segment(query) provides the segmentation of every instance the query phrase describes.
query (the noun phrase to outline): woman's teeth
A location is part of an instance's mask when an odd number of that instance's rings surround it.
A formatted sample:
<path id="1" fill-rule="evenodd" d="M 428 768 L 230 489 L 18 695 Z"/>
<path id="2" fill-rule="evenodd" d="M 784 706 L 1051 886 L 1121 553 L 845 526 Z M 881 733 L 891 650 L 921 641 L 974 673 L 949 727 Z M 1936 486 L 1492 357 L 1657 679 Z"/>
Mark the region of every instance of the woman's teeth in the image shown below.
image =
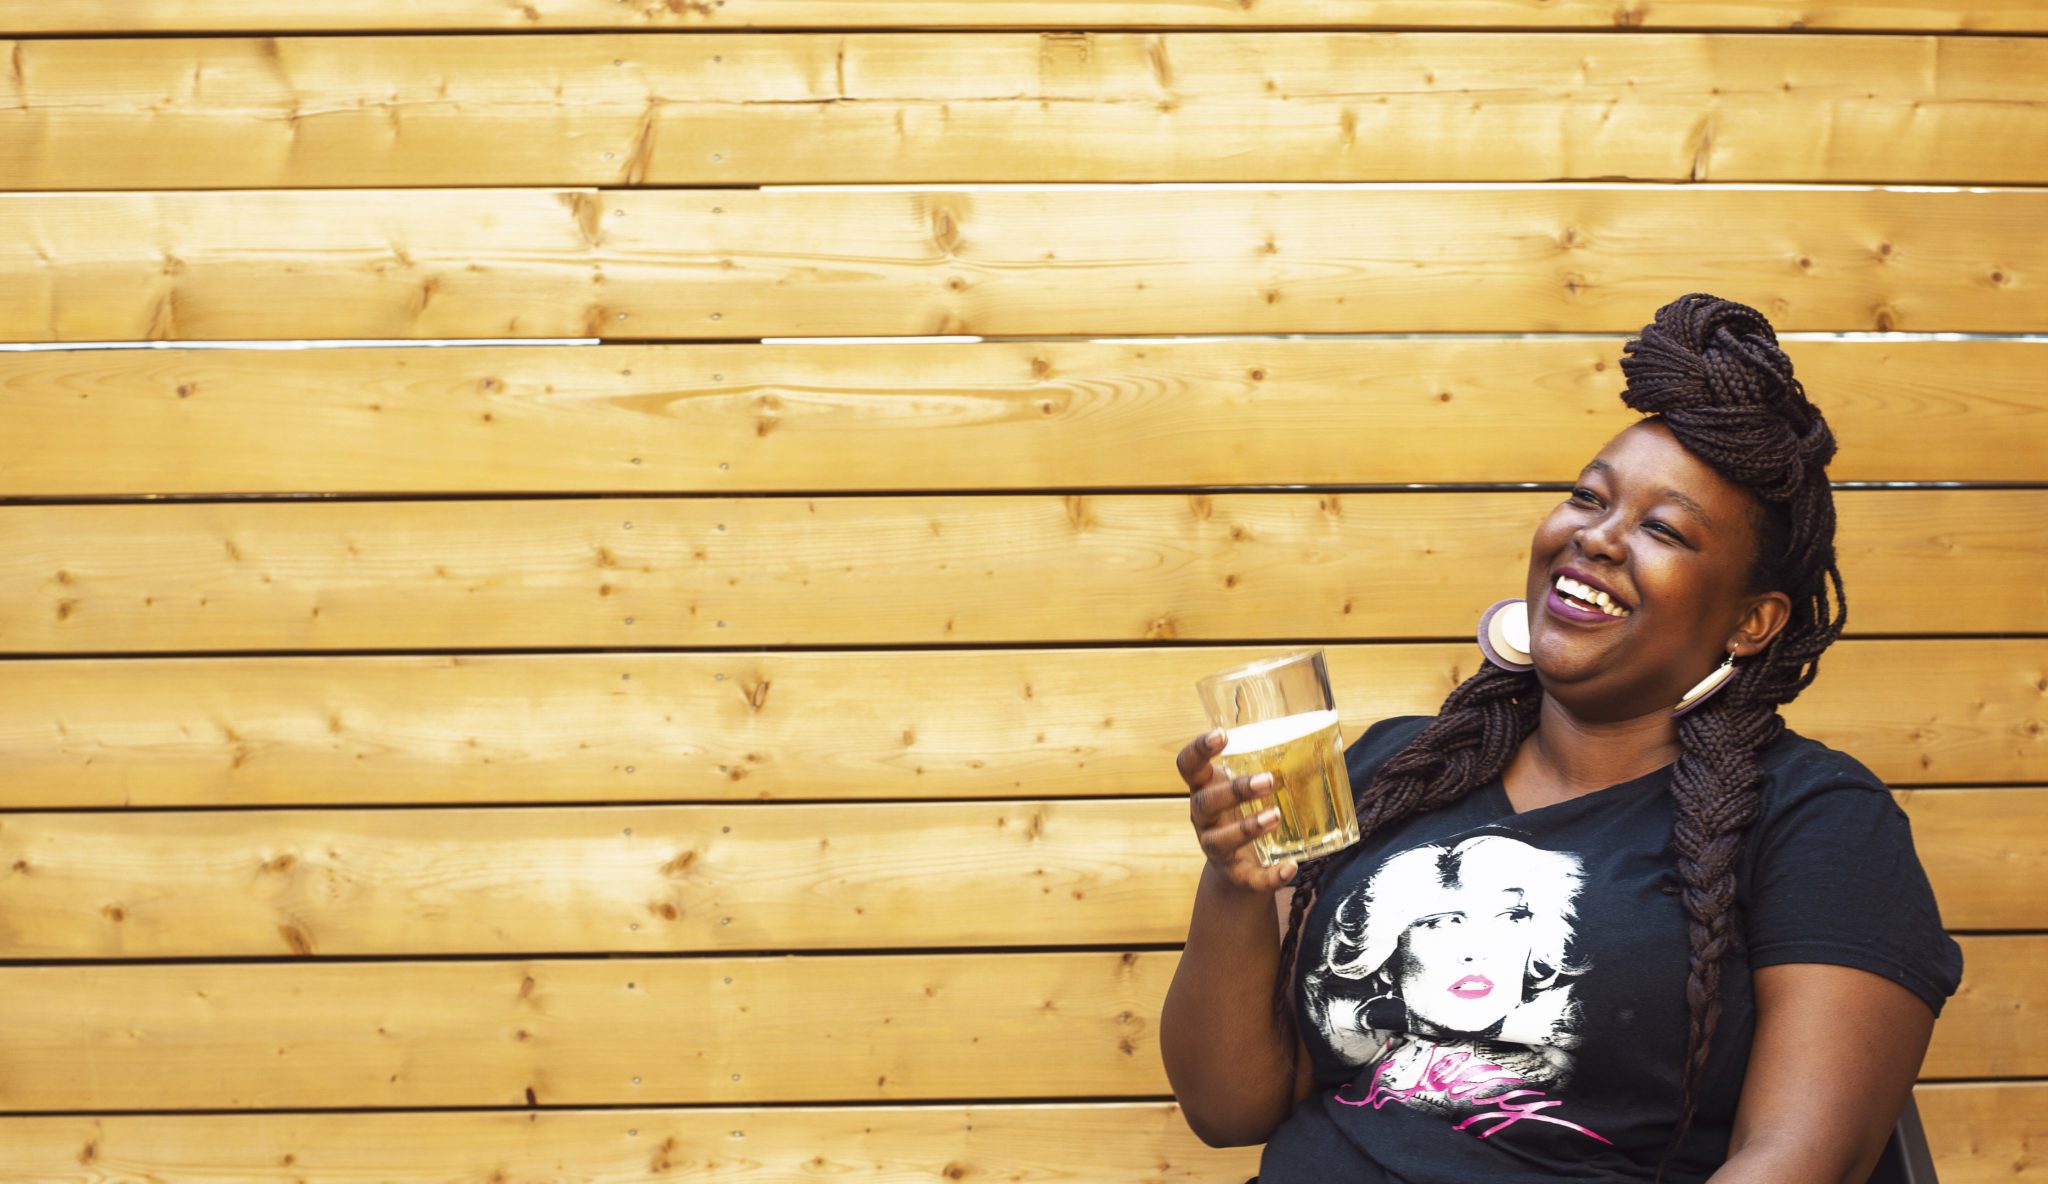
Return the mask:
<path id="1" fill-rule="evenodd" d="M 1608 593 L 1594 589 L 1584 583 L 1560 575 L 1554 585 L 1561 595 L 1585 607 L 1612 617 L 1623 618 L 1629 616 L 1631 611 L 1614 601 Z"/>

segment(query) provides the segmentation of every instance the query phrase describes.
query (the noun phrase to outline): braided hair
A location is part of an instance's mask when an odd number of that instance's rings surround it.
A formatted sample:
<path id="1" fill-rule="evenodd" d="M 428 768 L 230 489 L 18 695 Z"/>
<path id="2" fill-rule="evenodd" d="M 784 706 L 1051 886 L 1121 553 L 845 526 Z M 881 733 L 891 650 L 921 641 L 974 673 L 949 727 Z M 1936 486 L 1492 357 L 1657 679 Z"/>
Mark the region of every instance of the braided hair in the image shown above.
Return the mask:
<path id="1" fill-rule="evenodd" d="M 1835 511 L 1824 467 L 1837 448 L 1832 433 L 1803 390 L 1766 319 L 1752 307 L 1702 294 L 1688 294 L 1659 309 L 1653 322 L 1623 347 L 1624 403 L 1663 422 L 1687 451 L 1751 494 L 1758 554 L 1749 574 L 1748 592 L 1781 591 L 1792 600 L 1787 624 L 1718 696 L 1677 721 L 1681 751 L 1673 770 L 1673 836 L 1688 932 L 1687 1051 L 1682 1074 L 1681 1115 L 1665 1159 L 1682 1145 L 1696 1114 L 1696 1092 L 1720 1012 L 1720 968 L 1734 938 L 1735 869 L 1747 830 L 1758 816 L 1764 777 L 1757 754 L 1784 730 L 1777 706 L 1791 701 L 1814 679 L 1820 655 L 1841 633 L 1847 608 L 1834 552 Z M 1355 793 L 1362 836 L 1453 801 L 1503 775 L 1523 740 L 1537 725 L 1543 693 L 1534 671 L 1516 673 L 1485 663 L 1450 693 L 1436 717 Z M 1304 919 L 1322 884 L 1357 848 L 1300 864 L 1280 959 L 1274 1009 L 1292 1031 L 1287 995 Z"/>

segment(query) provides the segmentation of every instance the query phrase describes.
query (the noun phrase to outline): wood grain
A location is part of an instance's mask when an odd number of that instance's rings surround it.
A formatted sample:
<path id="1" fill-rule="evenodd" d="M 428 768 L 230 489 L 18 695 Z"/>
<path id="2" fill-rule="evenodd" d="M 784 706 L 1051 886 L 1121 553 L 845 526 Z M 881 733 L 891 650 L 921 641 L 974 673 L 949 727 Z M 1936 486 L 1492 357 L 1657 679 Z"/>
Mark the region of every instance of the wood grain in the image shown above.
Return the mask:
<path id="1" fill-rule="evenodd" d="M 564 1173 L 579 1179 L 624 1179 L 638 1172 L 693 1169 L 713 1180 L 767 1184 L 826 1169 L 841 1178 L 890 1184 L 929 1184 L 957 1168 L 961 1178 L 1106 1179 L 1158 1182 L 1239 1179 L 1257 1170 L 1258 1148 L 1208 1149 L 1194 1139 L 1172 1102 L 1023 1105 L 734 1108 L 332 1114 L 33 1116 L 0 1118 L 0 1172 L 22 1179 L 58 1178 L 76 1171 L 81 1159 L 174 1184 L 197 1184 L 289 1167 L 313 1176 L 372 1177 L 394 1184 L 436 1184 L 503 1171 L 510 1175 Z M 1914 1092 L 1944 1184 L 2007 1184 L 2043 1178 L 2030 1149 L 2047 1134 L 2048 1082 L 1923 1084 Z"/>
<path id="2" fill-rule="evenodd" d="M 0 970 L 0 1060 L 17 1070 L 0 1080 L 0 1106 L 17 1111 L 463 1106 L 734 1104 L 761 1101 L 903 1101 L 957 1098 L 1129 1097 L 1165 1092 L 1154 1032 L 1176 953 L 1109 952 L 805 957 L 336 963 L 302 962 L 13 967 Z M 2048 1000 L 2039 972 L 2048 937 L 1965 937 L 1966 981 L 1939 1023 L 1923 1074 L 1935 1079 L 2048 1074 L 2048 1044 L 2038 1019 Z"/>
<path id="3" fill-rule="evenodd" d="M 2048 1172 L 2034 1151 L 2048 1134 L 2048 1082 L 2013 1082 L 1993 1084 L 1922 1084 L 1914 1093 L 1941 1181 L 1957 1184 L 2001 1184 L 2048 1179 Z"/>
<path id="4" fill-rule="evenodd" d="M 0 688 L 0 804 L 13 810 L 121 806 L 735 801 L 1184 794 L 1171 758 L 1203 725 L 1191 684 L 1202 675 L 1273 651 L 1273 647 L 729 654 L 710 653 L 14 660 Z M 1855 756 L 1893 785 L 2036 782 L 2048 756 L 2048 645 L 2037 639 L 1843 641 L 1826 654 L 1817 682 L 1785 711 L 1793 728 Z M 1329 667 L 1348 736 L 1389 715 L 1431 713 L 1480 658 L 1473 643 L 1329 646 Z"/>
<path id="5" fill-rule="evenodd" d="M 484 954 L 793 950 L 1150 944 L 1182 941 L 1201 863 L 1182 800 L 459 810 L 12 814 L 0 820 L 0 896 L 8 959 Z M 2048 789 L 1906 790 L 1919 851 L 1951 929 L 2048 929 L 2041 868 L 2048 867 Z"/>
<path id="6" fill-rule="evenodd" d="M 633 339 L 867 335 L 1045 335 L 1331 332 L 1634 332 L 1677 293 L 1703 289 L 1761 308 L 1780 330 L 1934 330 L 2031 333 L 2048 321 L 2048 290 L 2023 279 L 2048 270 L 2048 190 L 1947 191 L 1601 185 L 1359 187 L 1213 190 L 1148 186 L 998 189 L 401 190 L 15 194 L 0 203 L 0 338 L 27 341 L 600 337 Z"/>
<path id="7" fill-rule="evenodd" d="M 647 29 L 1023 27 L 1088 29 L 1124 27 L 1395 28 L 1440 26 L 1628 30 L 1655 28 L 2048 31 L 2048 16 L 2029 0 L 1751 0 L 1467 0 L 1449 6 L 1432 0 L 1354 0 L 1338 6 L 1323 0 L 1262 0 L 1254 6 L 1235 0 L 875 0 L 853 5 L 840 0 L 713 0 L 685 5 L 659 0 L 527 0 L 516 5 L 490 0 L 364 0 L 344 6 L 305 5 L 297 0 L 160 0 L 143 6 L 119 0 L 66 0 L 61 4 L 0 0 L 0 29 L 26 33 L 84 33 L 253 31 Z"/>
<path id="8" fill-rule="evenodd" d="M 501 1111 L 0 1118 L 0 1175 L 18 1179 L 56 1179 L 78 1172 L 80 1159 L 171 1184 L 212 1184 L 290 1169 L 309 1179 L 373 1179 L 390 1184 L 445 1184 L 450 1180 L 486 1180 L 494 1170 L 513 1180 L 550 1177 L 618 1182 L 675 1174 L 734 1184 L 778 1184 L 821 1174 L 865 1184 L 943 1184 L 947 1180 L 1140 1181 L 1150 1184 L 1244 1179 L 1258 1169 L 1259 1148 L 1208 1149 L 1188 1130 L 1175 1104 L 1161 1101 L 1040 1105 L 895 1106 Z"/>
<path id="9" fill-rule="evenodd" d="M 292 351 L 175 349 L 0 352 L 0 497 L 131 496 L 139 494 L 725 492 L 948 490 L 1564 481 L 1636 415 L 1621 403 L 1620 339 L 1452 340 L 1242 340 L 1198 342 L 379 348 Z M 2036 481 L 2048 448 L 2048 394 L 2036 376 L 2048 351 L 2032 341 L 1797 341 L 1786 348 L 1841 444 L 1829 474 L 1837 481 Z"/>
<path id="10" fill-rule="evenodd" d="M 1423 638 L 1465 635 L 1494 600 L 1525 590 L 1530 532 L 1565 495 L 1553 492 L 1405 493 L 308 502 L 0 506 L 0 647 L 19 653 L 560 646 L 759 646 L 1082 641 Z M 1843 491 L 1836 545 L 1843 577 L 1856 599 L 1853 633 L 2036 633 L 2048 615 L 2048 543 L 2038 529 L 2048 494 L 2034 489 Z"/>
<path id="11" fill-rule="evenodd" d="M 14 188 L 39 190 L 395 186 L 1102 181 L 1528 181 L 1604 179 L 2015 184 L 2048 181 L 2048 156 L 2010 148 L 2048 139 L 2048 43 L 2035 38 L 1663 34 L 1195 33 L 694 34 L 170 39 L 1 42 L 15 102 L 0 109 L 0 171 Z"/>

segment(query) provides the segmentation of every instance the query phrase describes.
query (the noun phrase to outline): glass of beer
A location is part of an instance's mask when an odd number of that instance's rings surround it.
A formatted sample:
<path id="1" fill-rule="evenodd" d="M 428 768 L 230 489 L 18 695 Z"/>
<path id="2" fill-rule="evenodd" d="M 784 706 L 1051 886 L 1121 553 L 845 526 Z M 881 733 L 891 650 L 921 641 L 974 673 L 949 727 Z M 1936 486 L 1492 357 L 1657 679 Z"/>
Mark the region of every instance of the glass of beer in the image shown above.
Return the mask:
<path id="1" fill-rule="evenodd" d="M 1266 771 L 1275 777 L 1272 794 L 1239 804 L 1239 817 L 1251 817 L 1277 805 L 1280 812 L 1279 826 L 1253 840 L 1253 850 L 1261 866 L 1270 866 L 1285 858 L 1306 859 L 1325 855 L 1358 841 L 1359 835 L 1341 734 L 1321 648 L 1257 660 L 1198 680 L 1197 687 L 1212 724 L 1225 730 L 1226 746 L 1213 760 L 1232 778 Z"/>

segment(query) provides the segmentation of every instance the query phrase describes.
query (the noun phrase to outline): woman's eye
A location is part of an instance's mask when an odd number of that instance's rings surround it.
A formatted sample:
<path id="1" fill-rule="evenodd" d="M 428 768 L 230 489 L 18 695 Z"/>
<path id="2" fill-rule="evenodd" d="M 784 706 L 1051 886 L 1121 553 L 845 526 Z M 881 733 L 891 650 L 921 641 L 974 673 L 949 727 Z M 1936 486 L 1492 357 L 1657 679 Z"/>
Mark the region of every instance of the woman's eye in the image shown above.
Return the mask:
<path id="1" fill-rule="evenodd" d="M 1599 498 L 1585 487 L 1578 487 L 1573 489 L 1570 500 L 1597 503 Z"/>
<path id="2" fill-rule="evenodd" d="M 1532 910 L 1525 905 L 1518 905 L 1505 910 L 1501 915 L 1512 920 L 1521 921 L 1530 919 L 1533 915 Z"/>
<path id="3" fill-rule="evenodd" d="M 1649 528 L 1653 528 L 1675 540 L 1684 542 L 1683 536 L 1674 529 L 1661 522 L 1653 520 L 1645 525 Z"/>

